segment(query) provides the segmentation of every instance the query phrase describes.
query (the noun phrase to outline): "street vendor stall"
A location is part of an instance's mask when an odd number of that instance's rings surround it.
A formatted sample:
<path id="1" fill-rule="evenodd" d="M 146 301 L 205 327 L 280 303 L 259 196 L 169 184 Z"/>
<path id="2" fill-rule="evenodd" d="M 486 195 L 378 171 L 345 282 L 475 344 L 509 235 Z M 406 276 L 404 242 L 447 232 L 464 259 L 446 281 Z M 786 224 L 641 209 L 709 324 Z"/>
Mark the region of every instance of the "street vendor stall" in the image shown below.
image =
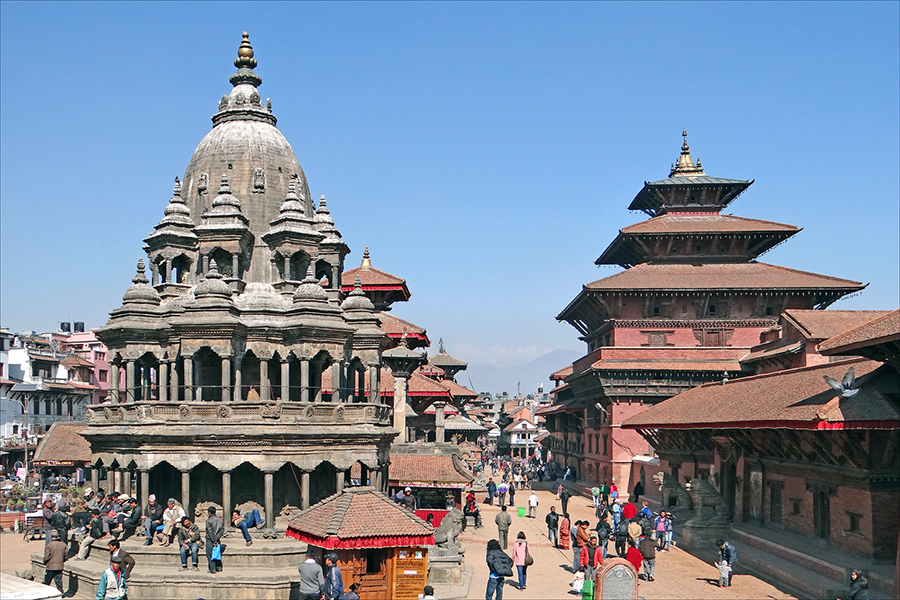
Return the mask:
<path id="1" fill-rule="evenodd" d="M 324 555 L 333 551 L 338 557 L 338 563 L 342 573 L 345 589 L 355 582 L 360 582 L 359 596 L 364 600 L 416 600 L 427 582 L 428 568 L 428 545 L 434 545 L 433 528 L 382 493 L 370 487 L 352 487 L 332 496 L 301 512 L 289 522 L 286 535 L 321 550 L 318 558 L 324 566 Z"/>
<path id="2" fill-rule="evenodd" d="M 438 526 L 444 515 L 453 507 L 462 508 L 463 491 L 472 484 L 474 477 L 467 469 L 463 460 L 457 454 L 426 454 L 426 447 L 422 452 L 392 455 L 388 473 L 389 492 L 393 495 L 409 486 L 416 500 L 416 513 L 424 519 L 428 513 L 434 514 L 434 525 Z"/>

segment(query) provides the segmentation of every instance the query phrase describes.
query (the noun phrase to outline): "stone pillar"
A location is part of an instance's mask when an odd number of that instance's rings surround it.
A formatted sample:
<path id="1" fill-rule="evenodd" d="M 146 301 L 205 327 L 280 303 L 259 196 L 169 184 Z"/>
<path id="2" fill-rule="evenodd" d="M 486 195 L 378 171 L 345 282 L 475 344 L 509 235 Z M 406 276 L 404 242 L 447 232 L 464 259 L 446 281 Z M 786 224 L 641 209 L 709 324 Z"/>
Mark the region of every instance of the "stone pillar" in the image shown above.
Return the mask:
<path id="1" fill-rule="evenodd" d="M 159 395 L 160 402 L 167 402 L 169 399 L 169 362 L 165 360 L 160 363 L 159 370 L 159 379 L 157 388 Z"/>
<path id="2" fill-rule="evenodd" d="M 310 371 L 309 359 L 305 358 L 300 358 L 300 378 L 301 390 L 300 401 L 303 403 L 307 403 L 310 401 L 309 396 L 309 369 Z"/>
<path id="3" fill-rule="evenodd" d="M 209 255 L 203 255 L 202 258 L 202 273 L 204 277 L 205 277 L 209 270 Z"/>
<path id="4" fill-rule="evenodd" d="M 165 264 L 165 279 L 166 283 L 172 283 L 172 263 L 171 259 L 166 259 Z"/>
<path id="5" fill-rule="evenodd" d="M 147 505 L 148 505 L 150 492 L 149 487 L 150 487 L 149 480 L 149 471 L 145 469 L 139 469 L 140 477 L 140 497 L 141 505 L 140 505 L 142 512 Z"/>
<path id="6" fill-rule="evenodd" d="M 185 402 L 189 402 L 193 401 L 193 386 L 194 382 L 193 377 L 193 357 L 189 356 L 183 357 L 184 383 L 184 398 Z"/>
<path id="7" fill-rule="evenodd" d="M 447 403 L 439 401 L 434 403 L 435 411 L 435 442 L 442 443 L 445 441 L 445 426 L 444 419 L 445 415 L 444 412 L 446 404 Z"/>
<path id="8" fill-rule="evenodd" d="M 106 494 L 107 496 L 115 490 L 114 486 L 115 484 L 115 470 L 111 468 L 107 468 L 106 473 Z"/>
<path id="9" fill-rule="evenodd" d="M 150 263 L 151 277 L 151 285 L 155 287 L 158 283 L 159 273 L 159 268 L 158 264 L 152 262 Z"/>
<path id="10" fill-rule="evenodd" d="M 306 470 L 303 470 L 301 476 L 301 509 L 305 510 L 305 509 L 309 508 L 310 502 L 310 472 Z"/>
<path id="11" fill-rule="evenodd" d="M 368 403 L 377 403 L 378 393 L 377 369 L 376 365 L 368 365 L 368 372 L 369 384 Z"/>
<path id="12" fill-rule="evenodd" d="M 284 257 L 283 276 L 283 280 L 287 281 L 287 280 L 291 279 L 290 274 L 291 276 L 290 269 L 290 256 L 286 255 Z"/>
<path id="13" fill-rule="evenodd" d="M 274 473 L 270 471 L 266 471 L 264 474 L 264 502 L 265 518 L 267 525 L 267 529 L 274 529 L 274 492 L 273 488 L 274 480 Z"/>
<path id="14" fill-rule="evenodd" d="M 100 469 L 96 465 L 92 465 L 91 470 L 91 487 L 92 491 L 96 494 L 100 488 L 99 485 L 99 479 Z"/>
<path id="15" fill-rule="evenodd" d="M 341 388 L 342 370 L 342 366 L 341 361 L 335 360 L 332 364 L 331 381 L 332 379 L 332 402 L 338 403 L 343 402 L 343 397 Z"/>
<path id="16" fill-rule="evenodd" d="M 222 485 L 223 489 L 222 494 L 223 501 L 222 503 L 224 515 L 223 516 L 223 520 L 227 523 L 229 528 L 233 527 L 231 520 L 231 511 L 234 507 L 231 504 L 231 475 L 230 471 L 223 471 L 221 475 L 222 477 Z"/>
<path id="17" fill-rule="evenodd" d="M 226 356 L 222 358 L 221 368 L 222 372 L 221 380 L 222 392 L 222 402 L 231 402 L 231 358 Z"/>
<path id="18" fill-rule="evenodd" d="M 380 465 L 379 468 L 375 470 L 374 475 L 374 486 L 377 491 L 383 491 L 382 487 L 383 475 L 383 471 Z"/>
<path id="19" fill-rule="evenodd" d="M 234 388 L 233 399 L 239 401 L 243 399 L 242 390 L 242 356 L 236 356 L 235 359 Z"/>
<path id="20" fill-rule="evenodd" d="M 290 401 L 290 364 L 288 359 L 284 358 L 281 361 L 281 397 L 283 401 Z"/>
<path id="21" fill-rule="evenodd" d="M 269 399 L 268 365 L 268 359 L 264 358 L 261 358 L 259 367 L 260 377 L 260 399 L 263 401 L 268 401 Z"/>
<path id="22" fill-rule="evenodd" d="M 169 393 L 170 401 L 175 402 L 179 401 L 178 385 L 179 387 L 179 377 L 177 369 L 177 363 L 178 359 L 177 357 L 169 361 L 171 365 L 169 379 Z"/>
<path id="23" fill-rule="evenodd" d="M 240 279 L 240 273 L 239 268 L 240 264 L 239 259 L 239 255 L 240 254 L 236 253 L 232 255 L 232 277 Z M 230 520 L 230 512 L 228 516 Z"/>
<path id="24" fill-rule="evenodd" d="M 182 485 L 181 502 L 187 516 L 193 520 L 193 515 L 190 506 L 190 470 L 182 470 Z"/>
<path id="25" fill-rule="evenodd" d="M 125 383 L 126 393 L 126 402 L 135 402 L 135 365 L 133 360 L 126 360 L 126 379 Z"/>
<path id="26" fill-rule="evenodd" d="M 194 400 L 198 402 L 203 402 L 203 387 L 199 380 L 202 380 L 201 373 L 201 367 L 198 361 L 193 357 L 191 358 L 192 368 L 192 384 L 194 387 Z"/>
<path id="27" fill-rule="evenodd" d="M 338 471 L 336 475 L 336 487 L 337 493 L 341 493 L 343 491 L 345 484 L 345 471 Z"/>
<path id="28" fill-rule="evenodd" d="M 394 429 L 397 429 L 400 433 L 397 439 L 398 443 L 407 443 L 406 413 L 405 415 L 407 386 L 407 378 L 399 375 L 395 375 L 394 380 L 395 384 L 394 395 L 393 424 Z"/>
<path id="29" fill-rule="evenodd" d="M 108 392 L 110 399 L 113 403 L 117 403 L 120 401 L 119 394 L 119 364 L 110 364 L 110 387 Z"/>

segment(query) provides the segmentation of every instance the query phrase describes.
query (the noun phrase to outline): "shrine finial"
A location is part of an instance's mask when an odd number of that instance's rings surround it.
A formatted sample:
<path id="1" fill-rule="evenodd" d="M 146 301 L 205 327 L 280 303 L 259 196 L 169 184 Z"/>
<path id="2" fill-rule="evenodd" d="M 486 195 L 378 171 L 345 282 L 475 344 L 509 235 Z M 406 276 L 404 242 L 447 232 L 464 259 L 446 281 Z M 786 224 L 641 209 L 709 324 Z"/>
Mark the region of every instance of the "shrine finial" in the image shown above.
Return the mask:
<path id="1" fill-rule="evenodd" d="M 365 247 L 363 258 L 360 267 L 362 270 L 371 270 L 372 267 L 370 257 L 368 246 Z"/>
<path id="2" fill-rule="evenodd" d="M 247 31 L 242 32 L 242 41 L 238 50 L 238 58 L 235 59 L 234 64 L 236 68 L 247 68 L 251 69 L 255 68 L 258 64 L 254 57 L 254 51 L 249 41 L 249 35 Z"/>
<path id="3" fill-rule="evenodd" d="M 671 167 L 669 177 L 695 177 L 705 175 L 705 174 L 699 162 L 695 165 L 691 158 L 689 145 L 687 141 L 687 133 L 686 128 L 682 131 L 683 140 L 680 155 L 676 163 Z"/>

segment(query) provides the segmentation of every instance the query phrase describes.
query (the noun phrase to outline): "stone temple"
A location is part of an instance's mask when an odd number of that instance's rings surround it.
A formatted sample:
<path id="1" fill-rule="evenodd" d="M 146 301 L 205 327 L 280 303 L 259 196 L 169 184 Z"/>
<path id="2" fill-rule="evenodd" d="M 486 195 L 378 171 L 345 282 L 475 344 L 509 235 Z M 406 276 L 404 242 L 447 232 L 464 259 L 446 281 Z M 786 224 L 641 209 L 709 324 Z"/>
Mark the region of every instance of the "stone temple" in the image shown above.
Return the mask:
<path id="1" fill-rule="evenodd" d="M 230 80 L 233 89 L 219 100 L 211 131 L 200 141 L 159 222 L 145 240 L 146 262 L 140 261 L 132 284 L 97 335 L 108 348 L 112 379 L 109 402 L 90 408 L 84 436 L 91 444 L 93 466 L 107 470 L 108 487 L 124 491 L 135 480 L 142 507 L 151 493 L 162 499 L 174 496 L 192 516 L 211 503 L 227 509 L 249 501 L 263 506 L 270 535 L 293 512 L 343 489 L 352 469 L 377 489 L 386 490 L 389 448 L 398 431 L 393 428 L 392 408 L 381 399 L 382 352 L 395 344 L 381 331 L 374 305 L 359 287 L 342 292 L 343 261 L 349 252 L 322 197 L 313 203 L 305 175 L 291 146 L 277 128 L 270 101 L 261 97 L 253 50 L 245 32 Z"/>

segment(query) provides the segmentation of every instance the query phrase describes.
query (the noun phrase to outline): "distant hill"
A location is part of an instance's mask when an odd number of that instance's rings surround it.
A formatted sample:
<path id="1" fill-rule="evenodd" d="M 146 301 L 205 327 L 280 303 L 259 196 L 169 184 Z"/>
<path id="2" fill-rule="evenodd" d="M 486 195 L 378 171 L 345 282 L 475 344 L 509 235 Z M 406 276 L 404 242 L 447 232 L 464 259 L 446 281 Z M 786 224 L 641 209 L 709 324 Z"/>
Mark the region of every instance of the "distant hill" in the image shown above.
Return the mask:
<path id="1" fill-rule="evenodd" d="M 470 379 L 474 392 L 489 392 L 497 394 L 507 391 L 511 397 L 517 393 L 517 385 L 521 382 L 521 390 L 523 394 L 536 393 L 538 384 L 543 384 L 545 391 L 549 391 L 553 386 L 549 378 L 550 374 L 570 364 L 584 354 L 574 350 L 558 349 L 544 355 L 526 364 L 501 368 L 496 366 L 480 364 L 470 364 L 467 370 L 457 374 L 456 378 L 459 383 L 468 387 Z"/>

